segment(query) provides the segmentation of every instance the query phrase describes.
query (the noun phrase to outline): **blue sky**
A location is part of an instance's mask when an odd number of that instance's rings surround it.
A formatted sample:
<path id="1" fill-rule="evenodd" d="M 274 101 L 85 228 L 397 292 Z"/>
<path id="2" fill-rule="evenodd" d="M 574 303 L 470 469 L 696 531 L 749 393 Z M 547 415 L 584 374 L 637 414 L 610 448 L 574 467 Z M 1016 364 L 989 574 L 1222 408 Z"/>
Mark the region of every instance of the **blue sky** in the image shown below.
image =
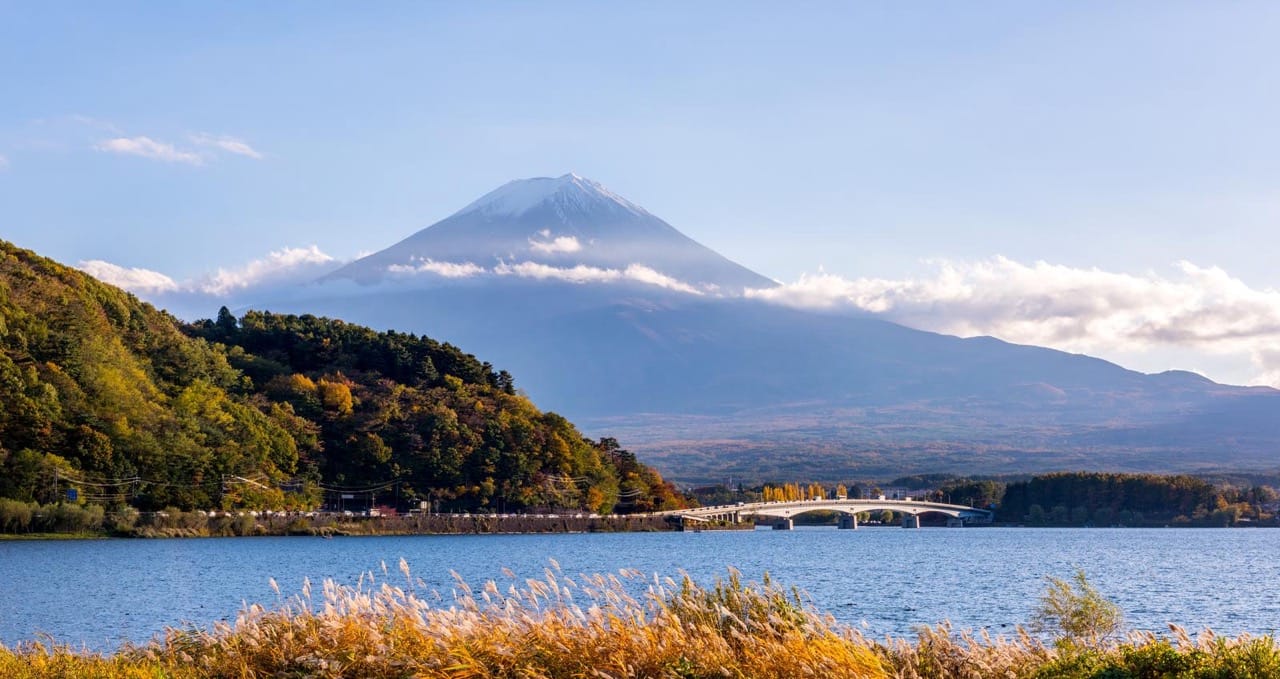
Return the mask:
<path id="1" fill-rule="evenodd" d="M 1008 281 L 1037 282 L 1036 262 L 1102 286 L 1098 273 L 1155 284 L 1172 298 L 1207 286 L 1180 261 L 1227 277 L 1196 310 L 1202 323 L 1239 323 L 1239 315 L 1203 317 L 1213 304 L 1247 305 L 1250 344 L 1214 344 L 1212 337 L 1136 341 L 1134 334 L 1087 330 L 1087 341 L 1057 343 L 1146 368 L 1187 367 L 1239 382 L 1273 369 L 1264 357 L 1280 350 L 1277 253 L 1280 249 L 1280 6 L 1273 3 L 1084 2 L 1038 3 L 525 3 L 0 3 L 0 236 L 68 263 L 98 259 L 187 279 L 287 248 L 313 246 L 339 259 L 388 246 L 510 179 L 573 172 L 596 179 L 732 259 L 785 283 L 821 271 L 844 281 L 942 282 L 948 265 L 966 282 L 1006 288 L 994 303 L 1018 304 Z M 987 316 L 917 325 L 953 332 L 991 332 L 1018 341 L 1054 341 Z M 1162 308 L 1142 313 L 1168 316 L 1185 310 Z"/>

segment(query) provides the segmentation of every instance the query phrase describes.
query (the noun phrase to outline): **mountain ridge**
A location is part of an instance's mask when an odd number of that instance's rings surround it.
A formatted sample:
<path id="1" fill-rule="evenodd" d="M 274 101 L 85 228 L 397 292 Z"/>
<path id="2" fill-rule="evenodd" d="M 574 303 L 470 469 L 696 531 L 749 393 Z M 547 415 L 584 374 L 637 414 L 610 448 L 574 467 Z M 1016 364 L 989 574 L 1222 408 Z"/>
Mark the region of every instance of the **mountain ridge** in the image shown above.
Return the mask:
<path id="1" fill-rule="evenodd" d="M 738 478 L 777 472 L 773 460 L 792 459 L 794 479 L 823 460 L 851 474 L 872 470 L 889 474 L 935 471 L 921 465 L 933 463 L 961 473 L 1016 473 L 1082 467 L 1122 471 L 1184 471 L 1211 466 L 1267 467 L 1280 447 L 1280 391 L 1222 385 L 1181 370 L 1148 376 L 1096 358 L 984 337 L 962 338 L 920 331 L 859 313 L 803 310 L 750 298 L 743 291 L 777 284 L 699 245 L 648 211 L 591 208 L 593 204 L 623 205 L 575 174 L 506 184 L 465 209 L 341 270 L 329 279 L 363 282 L 331 295 L 323 284 L 280 303 L 285 308 L 348 318 L 373 326 L 417 329 L 478 350 L 525 375 L 531 394 L 580 420 L 626 431 L 639 450 L 662 458 L 686 480 L 704 480 L 731 469 Z M 596 196 L 588 200 L 548 201 L 562 190 Z M 415 273 L 392 270 L 418 262 Z M 610 244 L 603 233 L 628 235 Z"/>

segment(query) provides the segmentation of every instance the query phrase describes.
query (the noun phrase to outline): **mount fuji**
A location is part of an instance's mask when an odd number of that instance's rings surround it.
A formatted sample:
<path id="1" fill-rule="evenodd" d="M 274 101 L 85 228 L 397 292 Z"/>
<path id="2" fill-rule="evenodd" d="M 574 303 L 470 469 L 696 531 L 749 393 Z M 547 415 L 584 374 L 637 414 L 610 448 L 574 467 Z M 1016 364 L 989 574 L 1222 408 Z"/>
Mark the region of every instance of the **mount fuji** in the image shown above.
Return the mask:
<path id="1" fill-rule="evenodd" d="M 421 273 L 457 277 L 489 267 L 498 274 L 578 282 L 628 280 L 695 294 L 741 294 L 745 288 L 771 287 L 774 282 L 729 260 L 693 240 L 640 207 L 611 192 L 598 183 L 571 173 L 560 177 L 512 181 L 476 200 L 451 216 L 382 251 L 363 258 L 329 275 L 328 280 L 348 279 L 362 283 L 384 281 L 389 274 L 403 276 Z"/>
<path id="2" fill-rule="evenodd" d="M 590 434 L 616 435 L 668 475 L 683 481 L 742 479 L 839 479 L 914 472 L 1011 473 L 1071 468 L 1147 471 L 1275 469 L 1280 448 L 1280 391 L 1222 385 L 1190 373 L 1141 374 L 1099 359 L 981 337 L 965 339 L 925 332 L 859 314 L 805 311 L 764 303 L 743 293 L 778 285 L 689 238 L 651 213 L 591 180 L 570 175 L 512 181 L 405 239 L 275 299 L 261 299 L 252 307 L 330 316 L 379 328 L 422 333 L 458 345 L 508 370 L 535 400 L 586 425 Z"/>

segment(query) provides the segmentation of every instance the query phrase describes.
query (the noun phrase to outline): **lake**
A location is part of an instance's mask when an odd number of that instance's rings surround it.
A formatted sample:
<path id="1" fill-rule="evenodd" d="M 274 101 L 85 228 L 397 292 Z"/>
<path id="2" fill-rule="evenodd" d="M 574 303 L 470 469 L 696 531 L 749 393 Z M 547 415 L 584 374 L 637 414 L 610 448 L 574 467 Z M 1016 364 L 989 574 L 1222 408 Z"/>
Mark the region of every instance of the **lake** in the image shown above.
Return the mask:
<path id="1" fill-rule="evenodd" d="M 393 582 L 403 582 L 395 568 L 400 558 L 407 560 L 416 576 L 449 597 L 452 569 L 477 586 L 487 579 L 503 580 L 502 567 L 538 579 L 553 558 L 567 574 L 606 572 L 628 567 L 675 577 L 682 570 L 708 584 L 732 566 L 754 581 L 767 572 L 779 582 L 809 592 L 817 607 L 874 635 L 910 635 L 915 626 L 949 620 L 959 627 L 1005 633 L 1027 620 L 1048 575 L 1067 577 L 1081 568 L 1106 596 L 1120 605 L 1131 628 L 1164 630 L 1167 622 L 1229 634 L 1274 632 L 1280 625 L 1280 531 L 1261 529 L 1170 529 L 902 528 L 866 527 L 856 531 L 816 528 L 732 532 L 313 538 L 302 537 L 0 542 L 0 641 L 8 645 L 46 633 L 58 641 L 109 651 L 125 641 L 144 642 L 167 626 L 204 625 L 234 616 L 244 602 L 272 605 L 279 600 L 268 583 L 274 577 L 286 597 L 299 591 L 305 578 L 352 584 L 365 572 L 390 568 Z"/>

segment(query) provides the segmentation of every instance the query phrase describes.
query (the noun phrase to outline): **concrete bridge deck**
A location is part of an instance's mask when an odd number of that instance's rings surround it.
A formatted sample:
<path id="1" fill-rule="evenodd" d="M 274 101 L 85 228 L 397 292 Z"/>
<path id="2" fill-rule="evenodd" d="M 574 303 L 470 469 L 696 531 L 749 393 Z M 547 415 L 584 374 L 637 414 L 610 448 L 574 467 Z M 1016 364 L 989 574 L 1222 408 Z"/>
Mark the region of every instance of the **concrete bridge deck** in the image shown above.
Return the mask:
<path id="1" fill-rule="evenodd" d="M 857 514 L 889 510 L 903 516 L 903 527 L 918 528 L 920 514 L 934 513 L 948 516 L 948 525 L 957 526 L 978 523 L 990 523 L 993 518 L 993 511 L 961 505 L 903 499 L 899 500 L 879 499 L 816 499 L 812 500 L 742 503 L 658 512 L 657 515 L 678 517 L 683 521 L 698 521 L 721 520 L 734 523 L 761 518 L 771 520 L 775 528 L 790 529 L 795 516 L 816 511 L 828 511 L 842 514 L 839 528 L 857 529 Z"/>

